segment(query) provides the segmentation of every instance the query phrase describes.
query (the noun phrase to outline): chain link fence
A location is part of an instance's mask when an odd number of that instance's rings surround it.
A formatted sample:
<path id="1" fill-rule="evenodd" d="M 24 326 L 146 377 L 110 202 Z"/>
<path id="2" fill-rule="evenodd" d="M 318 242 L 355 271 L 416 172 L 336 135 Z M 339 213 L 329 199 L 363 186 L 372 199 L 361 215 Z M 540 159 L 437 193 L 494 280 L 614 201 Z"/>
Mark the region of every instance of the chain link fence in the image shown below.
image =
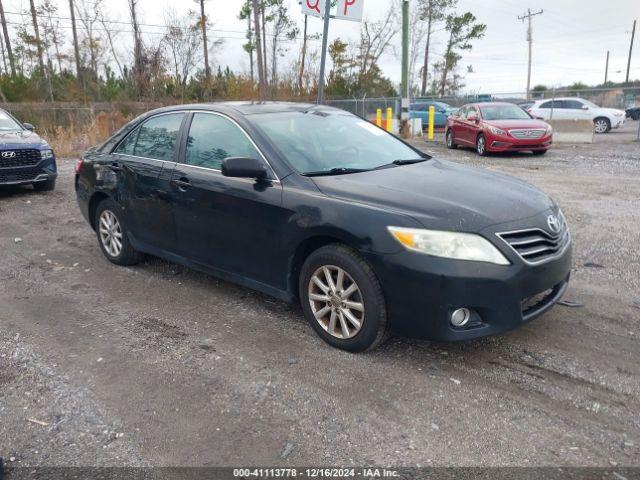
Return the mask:
<path id="1" fill-rule="evenodd" d="M 623 110 L 636 106 L 640 106 L 640 86 L 639 87 L 619 88 L 563 89 L 552 89 L 531 92 L 531 97 L 529 101 L 567 97 L 578 97 L 589 101 L 601 107 L 612 108 Z M 376 110 L 380 108 L 385 112 L 387 107 L 391 107 L 397 119 L 400 115 L 400 97 L 370 98 L 335 99 L 327 100 L 327 104 L 350 112 L 367 119 L 375 119 Z M 460 107 L 468 103 L 479 102 L 509 102 L 517 104 L 523 104 L 528 101 L 526 92 L 509 92 L 505 93 L 488 93 L 447 96 L 412 97 L 411 103 L 426 102 L 442 102 L 454 107 Z"/>

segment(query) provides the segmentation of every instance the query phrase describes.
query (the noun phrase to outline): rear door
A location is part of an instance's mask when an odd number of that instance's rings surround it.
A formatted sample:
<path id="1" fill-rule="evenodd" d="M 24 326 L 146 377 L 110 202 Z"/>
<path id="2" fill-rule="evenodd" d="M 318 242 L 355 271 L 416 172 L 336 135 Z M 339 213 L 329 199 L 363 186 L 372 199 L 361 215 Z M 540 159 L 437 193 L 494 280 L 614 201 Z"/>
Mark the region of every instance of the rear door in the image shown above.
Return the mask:
<path id="1" fill-rule="evenodd" d="M 281 229 L 287 217 L 282 208 L 282 187 L 263 156 L 249 137 L 236 122 L 221 114 L 210 112 L 197 112 L 192 115 L 183 147 L 183 160 L 176 166 L 172 177 L 176 227 L 180 253 L 184 257 L 203 265 L 271 285 L 282 283 L 284 266 L 273 264 L 274 253 L 282 249 Z M 222 161 L 229 157 L 246 157 L 262 159 L 267 167 L 270 178 L 262 180 L 224 177 L 220 170 Z"/>
<path id="2" fill-rule="evenodd" d="M 170 179 L 176 161 L 178 141 L 181 126 L 186 116 L 185 112 L 176 112 L 156 115 L 146 120 L 126 137 L 114 150 L 112 156 L 113 162 L 108 166 L 118 177 L 117 191 L 118 201 L 124 208 L 127 228 L 133 236 L 134 243 L 138 243 L 168 251 L 175 251 L 176 245 L 175 229 L 171 201 Z"/>

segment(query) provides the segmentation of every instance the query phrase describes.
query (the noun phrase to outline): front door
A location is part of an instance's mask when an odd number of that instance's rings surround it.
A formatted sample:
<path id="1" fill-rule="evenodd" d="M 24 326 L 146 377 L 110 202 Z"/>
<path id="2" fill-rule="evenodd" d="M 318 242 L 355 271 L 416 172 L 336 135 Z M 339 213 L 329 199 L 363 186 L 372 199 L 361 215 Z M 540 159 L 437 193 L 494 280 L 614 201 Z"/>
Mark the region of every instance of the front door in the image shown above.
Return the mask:
<path id="1" fill-rule="evenodd" d="M 265 160 L 247 134 L 233 121 L 226 116 L 209 112 L 199 112 L 193 114 L 186 140 L 183 162 L 177 164 L 172 175 L 176 228 L 181 256 L 201 264 L 265 284 L 282 284 L 282 265 L 273 265 L 272 252 L 278 252 L 282 247 L 281 233 L 287 217 L 282 208 L 282 186 L 268 166 L 269 178 L 262 180 L 224 177 L 220 171 L 222 160 L 231 157 L 247 157 Z"/>

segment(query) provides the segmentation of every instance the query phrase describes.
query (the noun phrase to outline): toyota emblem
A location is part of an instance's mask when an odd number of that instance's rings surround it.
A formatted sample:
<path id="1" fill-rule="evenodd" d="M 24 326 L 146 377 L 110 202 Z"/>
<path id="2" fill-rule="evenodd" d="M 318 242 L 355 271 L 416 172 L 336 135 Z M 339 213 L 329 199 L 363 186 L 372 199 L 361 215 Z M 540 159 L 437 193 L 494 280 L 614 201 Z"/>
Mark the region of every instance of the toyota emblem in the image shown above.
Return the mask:
<path id="1" fill-rule="evenodd" d="M 556 234 L 560 232 L 561 228 L 560 220 L 559 220 L 557 216 L 553 215 L 549 215 L 547 219 L 547 223 L 549 228 L 551 232 Z"/>
<path id="2" fill-rule="evenodd" d="M 3 158 L 13 158 L 16 156 L 16 152 L 14 151 L 5 151 L 1 154 Z"/>

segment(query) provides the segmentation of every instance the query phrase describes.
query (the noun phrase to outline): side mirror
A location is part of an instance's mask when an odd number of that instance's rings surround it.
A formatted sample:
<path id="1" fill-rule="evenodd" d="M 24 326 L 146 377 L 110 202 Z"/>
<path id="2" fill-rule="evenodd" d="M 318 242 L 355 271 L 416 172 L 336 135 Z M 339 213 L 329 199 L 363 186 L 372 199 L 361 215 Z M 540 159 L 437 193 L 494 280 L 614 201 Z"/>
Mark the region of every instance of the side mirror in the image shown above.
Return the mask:
<path id="1" fill-rule="evenodd" d="M 33 132 L 35 129 L 34 125 L 26 122 L 22 124 L 24 128 L 28 130 Z"/>
<path id="2" fill-rule="evenodd" d="M 241 178 L 254 178 L 259 179 L 266 178 L 267 174 L 267 171 L 263 162 L 257 159 L 242 157 L 230 157 L 223 160 L 221 167 L 222 176 Z"/>
<path id="3" fill-rule="evenodd" d="M 582 108 L 584 110 L 589 110 L 589 107 L 586 105 L 582 105 L 581 109 Z"/>

